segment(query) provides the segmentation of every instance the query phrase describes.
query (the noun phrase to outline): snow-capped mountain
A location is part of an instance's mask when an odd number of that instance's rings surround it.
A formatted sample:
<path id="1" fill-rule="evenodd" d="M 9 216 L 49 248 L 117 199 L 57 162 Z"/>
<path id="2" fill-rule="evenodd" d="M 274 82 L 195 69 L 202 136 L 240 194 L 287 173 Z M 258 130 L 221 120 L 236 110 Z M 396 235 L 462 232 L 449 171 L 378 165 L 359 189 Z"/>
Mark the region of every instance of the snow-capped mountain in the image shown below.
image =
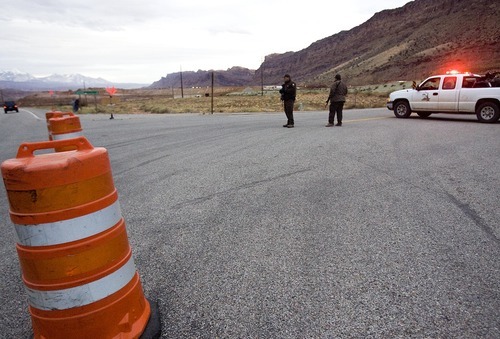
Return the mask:
<path id="1" fill-rule="evenodd" d="M 0 71 L 0 81 L 25 82 L 37 79 L 35 77 L 28 73 L 23 73 L 17 70 L 13 70 L 11 71 Z"/>
<path id="2" fill-rule="evenodd" d="M 26 90 L 28 91 L 35 90 L 72 90 L 87 87 L 104 87 L 113 86 L 123 88 L 137 88 L 147 86 L 143 84 L 121 84 L 113 83 L 102 78 L 93 78 L 78 74 L 73 74 L 69 75 L 65 74 L 55 74 L 44 77 L 36 77 L 30 74 L 15 70 L 13 71 L 0 71 L 0 88 L 6 88 Z"/>
<path id="3" fill-rule="evenodd" d="M 73 74 L 69 75 L 65 74 L 62 75 L 58 74 L 54 74 L 46 77 L 37 78 L 41 81 L 48 83 L 55 83 L 76 84 L 80 84 L 81 87 L 84 84 L 92 87 L 103 86 L 107 86 L 113 84 L 105 79 L 99 78 L 92 78 L 84 76 L 80 74 Z"/>

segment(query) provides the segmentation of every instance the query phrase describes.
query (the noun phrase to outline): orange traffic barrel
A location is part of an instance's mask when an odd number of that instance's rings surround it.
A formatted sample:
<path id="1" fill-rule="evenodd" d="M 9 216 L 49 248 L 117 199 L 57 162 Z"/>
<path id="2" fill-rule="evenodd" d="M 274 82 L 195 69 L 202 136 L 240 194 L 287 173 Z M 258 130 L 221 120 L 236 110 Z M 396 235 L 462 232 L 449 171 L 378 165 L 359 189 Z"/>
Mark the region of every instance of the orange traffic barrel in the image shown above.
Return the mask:
<path id="1" fill-rule="evenodd" d="M 10 207 L 10 215 L 15 227 L 17 238 L 16 245 L 22 272 L 22 277 L 28 297 L 30 314 L 35 338 L 138 338 L 146 329 L 151 313 L 151 307 L 144 295 L 131 252 L 106 149 L 92 146 L 85 137 L 80 138 L 21 144 L 16 157 L 2 162 L 1 169 Z M 35 152 L 58 147 L 74 147 L 74 151 L 37 154 Z"/>
<path id="2" fill-rule="evenodd" d="M 52 140 L 57 140 L 74 138 L 82 136 L 82 129 L 79 116 L 73 115 L 71 116 L 54 117 L 49 119 L 50 130 L 52 135 Z"/>
<path id="3" fill-rule="evenodd" d="M 51 136 L 51 140 L 59 140 L 75 138 L 83 135 L 79 117 L 73 114 L 66 116 L 56 116 L 49 119 L 49 129 Z M 56 147 L 54 151 L 59 152 L 73 150 L 76 148 L 73 146 L 67 146 L 65 147 Z"/>
<path id="4" fill-rule="evenodd" d="M 66 116 L 75 116 L 75 114 L 71 112 L 52 111 L 50 112 L 46 112 L 46 120 L 49 137 L 49 140 L 53 140 L 51 128 L 50 123 L 50 119 L 53 118 L 58 118 Z"/>

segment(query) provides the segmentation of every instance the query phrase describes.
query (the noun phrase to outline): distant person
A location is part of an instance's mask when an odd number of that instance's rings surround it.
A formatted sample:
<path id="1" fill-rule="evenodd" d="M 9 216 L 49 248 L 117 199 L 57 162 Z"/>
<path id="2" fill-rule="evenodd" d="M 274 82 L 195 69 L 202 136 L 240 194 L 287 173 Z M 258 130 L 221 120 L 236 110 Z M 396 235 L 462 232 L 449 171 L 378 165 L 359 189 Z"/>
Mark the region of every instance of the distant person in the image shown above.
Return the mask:
<path id="1" fill-rule="evenodd" d="M 326 106 L 330 101 L 329 112 L 328 123 L 325 127 L 333 127 L 334 125 L 335 113 L 337 116 L 337 126 L 342 126 L 343 111 L 343 107 L 346 100 L 346 96 L 348 91 L 347 87 L 341 79 L 341 74 L 335 74 L 335 80 L 332 86 L 331 85 L 329 96 L 326 102 Z"/>
<path id="2" fill-rule="evenodd" d="M 280 90 L 281 98 L 284 104 L 284 109 L 287 119 L 287 123 L 282 127 L 293 128 L 294 124 L 293 112 L 294 104 L 296 97 L 296 85 L 291 79 L 290 74 L 285 74 L 284 78 L 284 82 Z"/>
<path id="3" fill-rule="evenodd" d="M 73 112 L 76 113 L 79 111 L 79 105 L 80 107 L 79 99 L 75 99 L 73 102 Z"/>

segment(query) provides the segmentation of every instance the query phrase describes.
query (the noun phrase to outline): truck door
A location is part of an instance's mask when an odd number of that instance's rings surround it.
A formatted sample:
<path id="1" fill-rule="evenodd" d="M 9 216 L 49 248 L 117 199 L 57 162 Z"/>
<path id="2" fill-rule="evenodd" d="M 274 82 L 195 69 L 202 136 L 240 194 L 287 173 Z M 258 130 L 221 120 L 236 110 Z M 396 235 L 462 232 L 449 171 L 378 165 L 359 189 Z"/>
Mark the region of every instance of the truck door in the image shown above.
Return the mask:
<path id="1" fill-rule="evenodd" d="M 411 101 L 412 105 L 412 109 L 419 111 L 425 111 L 432 112 L 438 110 L 439 92 L 440 85 L 441 81 L 441 77 L 434 77 L 426 80 L 425 82 L 418 86 L 417 91 L 413 92 Z"/>
<path id="2" fill-rule="evenodd" d="M 442 87 L 438 94 L 438 110 L 441 112 L 454 112 L 458 111 L 458 96 L 459 92 L 457 88 L 457 76 L 450 76 L 448 77 L 444 77 L 442 84 Z"/>
<path id="3" fill-rule="evenodd" d="M 480 78 L 476 76 L 471 75 L 469 76 L 464 76 L 462 83 L 461 89 L 457 100 L 459 103 L 458 109 L 462 112 L 475 112 L 475 108 L 477 100 L 477 96 L 474 94 L 478 85 Z"/>

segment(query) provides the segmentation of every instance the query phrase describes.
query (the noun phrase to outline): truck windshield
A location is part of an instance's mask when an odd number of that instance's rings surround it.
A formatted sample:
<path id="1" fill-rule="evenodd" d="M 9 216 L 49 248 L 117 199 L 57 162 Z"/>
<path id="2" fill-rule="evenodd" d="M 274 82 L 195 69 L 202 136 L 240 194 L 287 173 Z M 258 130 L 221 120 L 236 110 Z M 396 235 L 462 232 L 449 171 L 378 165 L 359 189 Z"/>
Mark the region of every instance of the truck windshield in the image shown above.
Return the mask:
<path id="1" fill-rule="evenodd" d="M 439 87 L 440 83 L 440 79 L 439 77 L 437 78 L 432 78 L 427 80 L 419 86 L 419 90 L 437 90 Z"/>

